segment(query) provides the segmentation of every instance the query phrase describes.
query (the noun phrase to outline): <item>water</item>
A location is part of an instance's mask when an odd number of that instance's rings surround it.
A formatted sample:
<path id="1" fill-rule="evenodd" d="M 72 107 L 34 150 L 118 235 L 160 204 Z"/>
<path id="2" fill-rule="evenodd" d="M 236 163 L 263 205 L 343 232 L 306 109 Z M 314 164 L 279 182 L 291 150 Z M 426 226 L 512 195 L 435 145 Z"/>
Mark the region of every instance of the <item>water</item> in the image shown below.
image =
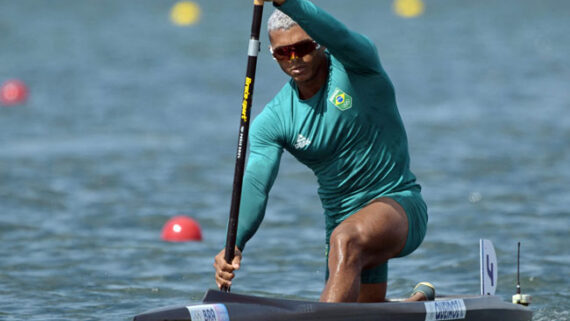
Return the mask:
<path id="1" fill-rule="evenodd" d="M 215 287 L 211 266 L 214 256 L 223 246 L 232 184 L 234 156 L 251 15 L 251 3 L 200 1 L 203 12 L 201 23 L 189 28 L 174 27 L 167 18 L 174 1 L 16 1 L 0 0 L 0 80 L 19 77 L 30 86 L 30 99 L 25 106 L 0 109 L 0 320 L 129 320 L 133 315 L 158 306 L 197 303 L 206 289 Z M 408 131 L 413 169 L 418 176 L 431 211 L 428 234 L 422 246 L 411 256 L 391 262 L 389 296 L 405 296 L 417 281 L 430 280 L 437 285 L 439 293 L 478 293 L 478 238 L 493 239 L 500 261 L 498 294 L 508 301 L 514 292 L 516 241 L 522 241 L 521 276 L 523 291 L 534 295 L 535 320 L 569 320 L 570 255 L 568 251 L 570 135 L 570 68 L 566 56 L 570 49 L 570 4 L 565 0 L 471 1 L 428 1 L 424 16 L 408 21 L 392 14 L 390 1 L 330 1 L 317 2 L 353 28 L 364 32 L 378 45 L 383 63 L 395 83 L 401 112 Z M 263 227 L 248 245 L 242 270 L 232 289 L 236 292 L 316 300 L 323 285 L 323 221 L 313 175 L 285 154 Z M 167 244 L 159 240 L 160 229 L 167 219 L 181 213 L 198 219 L 206 239 L 200 243 Z M 253 115 L 257 114 L 286 79 L 264 50 L 259 60 Z"/>

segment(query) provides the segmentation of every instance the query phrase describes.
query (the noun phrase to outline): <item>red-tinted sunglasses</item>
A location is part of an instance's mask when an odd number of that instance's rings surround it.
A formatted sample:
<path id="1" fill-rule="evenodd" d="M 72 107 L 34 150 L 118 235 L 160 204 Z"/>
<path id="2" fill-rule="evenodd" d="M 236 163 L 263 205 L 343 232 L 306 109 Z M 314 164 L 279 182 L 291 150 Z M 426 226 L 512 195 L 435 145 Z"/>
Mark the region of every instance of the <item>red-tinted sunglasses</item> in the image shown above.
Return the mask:
<path id="1" fill-rule="evenodd" d="M 280 61 L 287 60 L 291 60 L 297 58 L 301 58 L 310 53 L 320 48 L 320 45 L 316 42 L 312 40 L 305 40 L 289 45 L 285 46 L 281 46 L 274 49 L 270 47 L 270 51 L 274 58 Z"/>

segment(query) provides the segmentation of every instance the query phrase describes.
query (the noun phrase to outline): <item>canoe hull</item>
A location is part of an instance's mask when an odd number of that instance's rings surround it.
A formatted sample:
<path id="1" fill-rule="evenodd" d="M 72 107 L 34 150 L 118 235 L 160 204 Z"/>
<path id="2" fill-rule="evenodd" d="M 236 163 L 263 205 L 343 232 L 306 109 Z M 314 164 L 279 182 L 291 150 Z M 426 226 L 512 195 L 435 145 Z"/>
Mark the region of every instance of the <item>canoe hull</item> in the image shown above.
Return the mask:
<path id="1" fill-rule="evenodd" d="M 531 321 L 533 312 L 528 308 L 503 301 L 498 296 L 442 297 L 430 302 L 398 302 L 376 303 L 328 303 L 268 298 L 222 292 L 215 290 L 209 290 L 203 300 L 203 304 L 185 307 L 169 307 L 151 311 L 135 316 L 134 321 L 247 321 L 318 321 L 345 321 L 349 320 L 370 321 L 390 320 L 395 321 L 424 321 L 455 320 L 478 321 L 501 321 L 505 320 L 520 321 Z"/>

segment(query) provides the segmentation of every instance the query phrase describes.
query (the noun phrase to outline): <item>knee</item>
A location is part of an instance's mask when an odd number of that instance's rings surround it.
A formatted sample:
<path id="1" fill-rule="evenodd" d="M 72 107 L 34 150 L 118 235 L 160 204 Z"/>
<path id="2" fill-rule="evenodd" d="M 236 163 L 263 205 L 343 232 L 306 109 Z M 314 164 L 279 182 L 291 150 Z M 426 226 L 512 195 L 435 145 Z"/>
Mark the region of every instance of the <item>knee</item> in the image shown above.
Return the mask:
<path id="1" fill-rule="evenodd" d="M 346 264 L 355 264 L 361 261 L 363 246 L 363 241 L 360 234 L 357 229 L 343 227 L 339 226 L 332 233 L 330 241 L 330 256 L 338 259 Z"/>

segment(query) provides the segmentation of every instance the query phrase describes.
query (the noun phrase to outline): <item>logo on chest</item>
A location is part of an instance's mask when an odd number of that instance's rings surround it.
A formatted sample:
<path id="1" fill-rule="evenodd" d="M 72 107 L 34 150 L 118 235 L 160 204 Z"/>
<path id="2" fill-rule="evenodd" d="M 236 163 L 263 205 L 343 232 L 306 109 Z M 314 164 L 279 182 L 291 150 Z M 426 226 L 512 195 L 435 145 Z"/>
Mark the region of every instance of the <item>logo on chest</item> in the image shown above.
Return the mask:
<path id="1" fill-rule="evenodd" d="M 299 134 L 297 138 L 296 142 L 294 146 L 297 150 L 302 149 L 310 145 L 311 141 L 307 138 L 300 134 Z"/>
<path id="2" fill-rule="evenodd" d="M 329 101 L 336 106 L 339 110 L 343 111 L 351 108 L 352 106 L 352 97 L 337 87 L 329 98 Z"/>

